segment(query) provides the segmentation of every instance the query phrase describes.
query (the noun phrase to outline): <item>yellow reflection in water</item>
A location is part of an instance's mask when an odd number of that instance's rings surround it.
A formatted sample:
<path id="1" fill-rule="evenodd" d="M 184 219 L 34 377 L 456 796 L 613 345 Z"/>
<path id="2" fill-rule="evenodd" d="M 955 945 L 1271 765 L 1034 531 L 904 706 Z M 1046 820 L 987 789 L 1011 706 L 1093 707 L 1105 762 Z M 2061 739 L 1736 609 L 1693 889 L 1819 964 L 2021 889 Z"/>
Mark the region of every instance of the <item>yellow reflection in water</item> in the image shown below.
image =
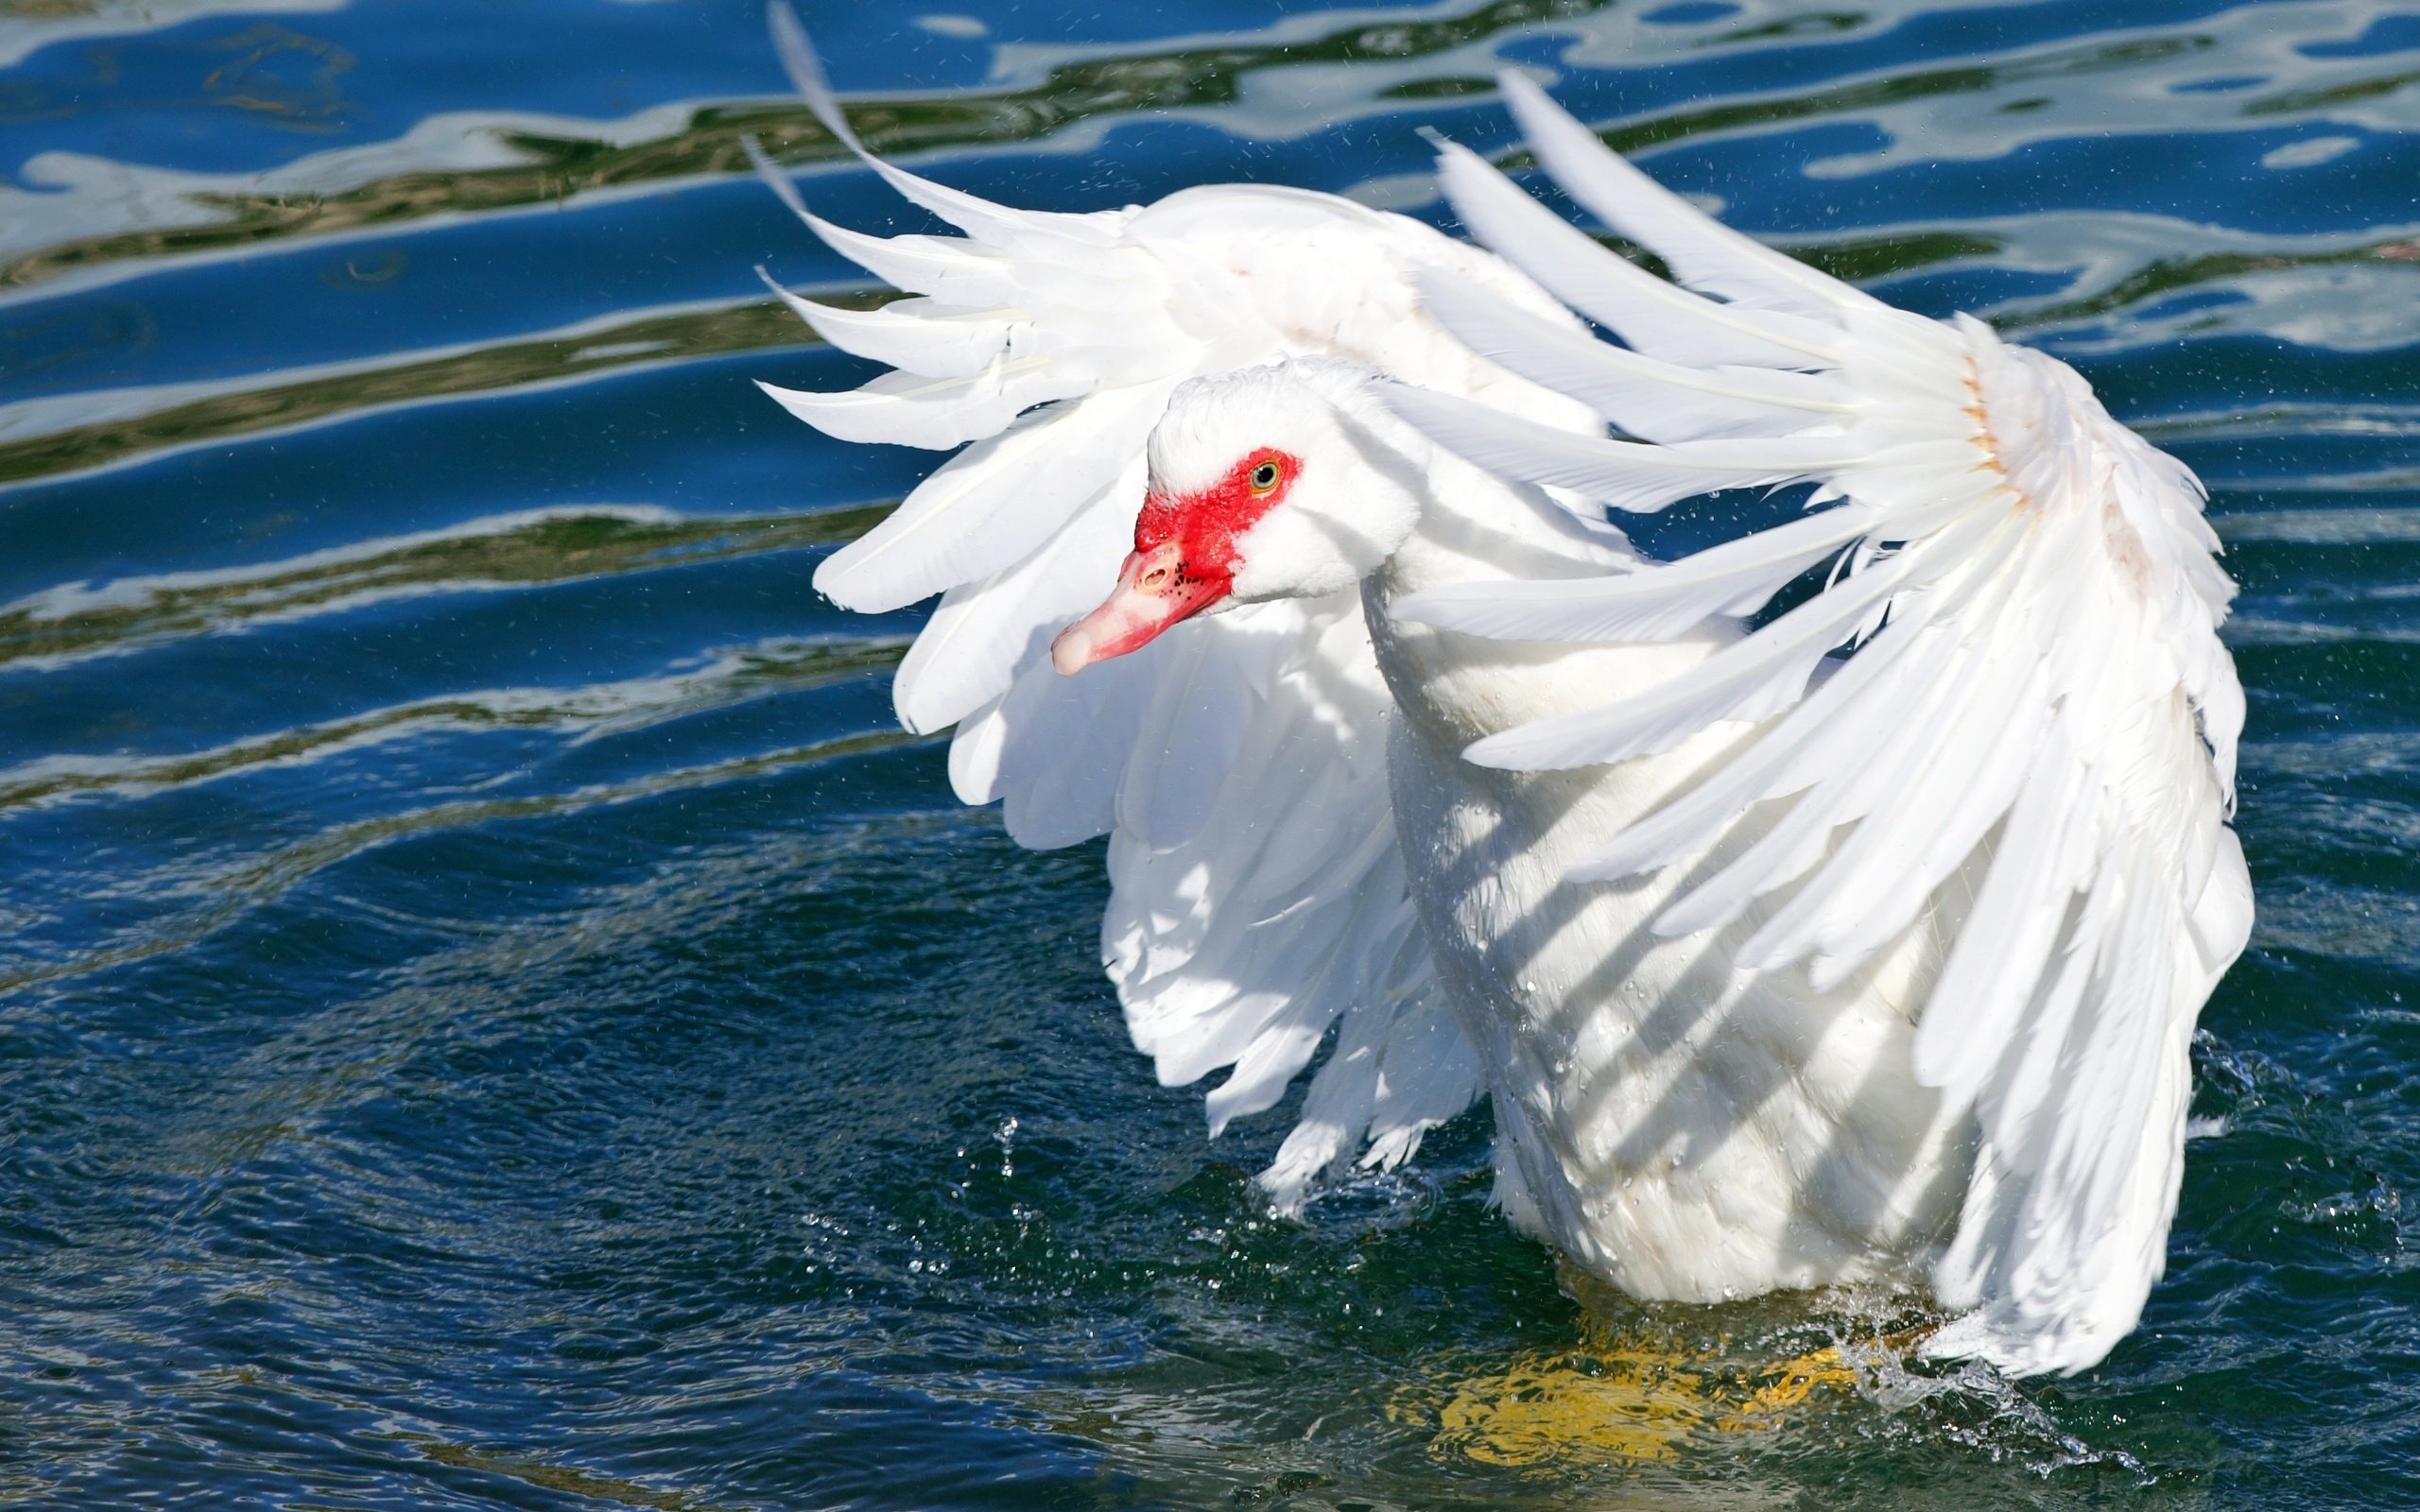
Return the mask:
<path id="1" fill-rule="evenodd" d="M 1678 1461 L 1690 1440 L 1707 1435 L 1758 1432 L 1775 1428 L 1817 1392 L 1853 1388 L 1857 1375 L 1836 1349 L 1825 1347 L 1744 1377 L 1728 1376 L 1714 1362 L 1683 1350 L 1631 1345 L 1530 1355 L 1507 1369 L 1457 1382 L 1443 1403 L 1426 1411 L 1416 1398 L 1398 1399 L 1389 1412 L 1398 1421 L 1433 1423 L 1432 1453 L 1500 1466 L 1524 1467 L 1559 1463 L 1648 1463 Z"/>
<path id="2" fill-rule="evenodd" d="M 1876 1330 L 1860 1342 L 1824 1346 L 1773 1360 L 1734 1346 L 1727 1337 L 1693 1340 L 1651 1320 L 1589 1280 L 1565 1270 L 1564 1280 L 1587 1306 L 1580 1342 L 1572 1347 L 1527 1351 L 1505 1366 L 1398 1392 L 1387 1408 L 1390 1419 L 1431 1430 L 1430 1452 L 1437 1457 L 1514 1468 L 1671 1464 L 1736 1436 L 1767 1434 L 1855 1390 L 1864 1370 L 1911 1352 L 1932 1330 L 1929 1323 Z"/>

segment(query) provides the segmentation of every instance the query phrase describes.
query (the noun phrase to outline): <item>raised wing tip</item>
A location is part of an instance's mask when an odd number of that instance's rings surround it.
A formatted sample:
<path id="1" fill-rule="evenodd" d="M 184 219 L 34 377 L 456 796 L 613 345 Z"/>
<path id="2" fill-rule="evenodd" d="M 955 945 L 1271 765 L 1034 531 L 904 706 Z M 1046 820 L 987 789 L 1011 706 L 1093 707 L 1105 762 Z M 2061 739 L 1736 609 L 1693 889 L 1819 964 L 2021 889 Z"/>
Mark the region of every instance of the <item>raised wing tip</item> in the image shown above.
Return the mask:
<path id="1" fill-rule="evenodd" d="M 1496 78 L 1499 89 L 1509 101 L 1530 105 L 1539 105 L 1558 114 L 1565 114 L 1542 86 L 1525 70 L 1513 66 L 1497 70 Z"/>
<path id="2" fill-rule="evenodd" d="M 742 149 L 759 179 L 795 217 L 812 226 L 814 219 L 794 183 L 769 156 L 752 134 L 743 134 L 739 139 Z"/>
<path id="3" fill-rule="evenodd" d="M 1545 87 L 1522 69 L 1507 68 L 1498 72 L 1497 82 L 1506 104 L 1525 137 L 1534 145 L 1541 136 L 1549 131 L 1579 131 L 1593 137 L 1594 133 L 1553 98 Z"/>
<path id="4" fill-rule="evenodd" d="M 851 542 L 820 562 L 811 576 L 812 589 L 843 609 L 861 613 L 890 612 L 916 600 L 900 600 L 894 593 L 885 593 L 886 584 L 866 581 L 864 573 L 859 570 L 865 552 L 857 549 L 867 537 Z"/>
<path id="5" fill-rule="evenodd" d="M 1424 128 L 1421 135 L 1432 146 L 1441 173 L 1452 168 L 1466 170 L 1474 165 L 1493 171 L 1492 165 L 1471 148 L 1431 129 Z"/>
<path id="6" fill-rule="evenodd" d="M 769 28 L 776 52 L 792 85 L 821 123 L 853 151 L 862 156 L 867 152 L 845 119 L 806 31 L 786 0 L 771 0 L 767 12 Z"/>
<path id="7" fill-rule="evenodd" d="M 811 586 L 818 593 L 837 603 L 840 603 L 839 588 L 844 573 L 833 571 L 833 558 L 827 557 L 823 561 L 819 563 L 811 576 Z"/>

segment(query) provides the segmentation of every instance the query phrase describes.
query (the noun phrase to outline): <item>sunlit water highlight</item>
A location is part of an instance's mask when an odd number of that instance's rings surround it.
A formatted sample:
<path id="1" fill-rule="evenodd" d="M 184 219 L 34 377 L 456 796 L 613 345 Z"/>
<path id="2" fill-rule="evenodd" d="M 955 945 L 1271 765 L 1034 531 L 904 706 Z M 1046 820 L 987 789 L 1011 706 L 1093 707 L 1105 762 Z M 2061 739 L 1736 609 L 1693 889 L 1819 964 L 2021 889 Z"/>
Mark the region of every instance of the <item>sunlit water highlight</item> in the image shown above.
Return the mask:
<path id="1" fill-rule="evenodd" d="M 829 444 L 779 415 L 747 381 L 839 387 L 868 369 L 814 344 L 754 278 L 874 298 L 741 173 L 747 132 L 795 163 L 825 215 L 884 230 L 900 213 L 783 94 L 754 1 L 16 0 L 0 19 L 0 1494 L 23 1504 L 435 1508 L 2420 1505 L 2420 15 L 2385 1 L 1985 6 L 1810 0 L 1313 4 L 804 6 L 868 140 L 954 183 L 1026 205 L 1085 210 L 1238 178 L 1310 186 L 1434 217 L 1418 126 L 1511 151 L 1489 76 L 1518 61 L 1668 181 L 1809 260 L 1931 314 L 1967 307 L 2079 364 L 2117 411 L 2200 470 L 2244 593 L 2231 635 L 2252 698 L 2242 822 L 2263 912 L 2252 950 L 2211 1005 L 2171 1265 L 2138 1334 L 2084 1377 L 2021 1386 L 1896 1359 L 1910 1318 L 1870 1300 L 1650 1309 L 1559 1284 L 1553 1262 L 1484 1210 L 1484 1115 L 1450 1126 L 1408 1172 L 1335 1190 L 1300 1225 L 1270 1221 L 1244 1185 L 1288 1124 L 1284 1108 L 1205 1144 L 1194 1091 L 1152 1086 L 1094 963 L 1098 850 L 1027 855 L 947 797 L 940 744 L 896 731 L 886 687 L 918 614 L 847 616 L 807 589 L 815 560 L 873 522 L 930 459 Z"/>

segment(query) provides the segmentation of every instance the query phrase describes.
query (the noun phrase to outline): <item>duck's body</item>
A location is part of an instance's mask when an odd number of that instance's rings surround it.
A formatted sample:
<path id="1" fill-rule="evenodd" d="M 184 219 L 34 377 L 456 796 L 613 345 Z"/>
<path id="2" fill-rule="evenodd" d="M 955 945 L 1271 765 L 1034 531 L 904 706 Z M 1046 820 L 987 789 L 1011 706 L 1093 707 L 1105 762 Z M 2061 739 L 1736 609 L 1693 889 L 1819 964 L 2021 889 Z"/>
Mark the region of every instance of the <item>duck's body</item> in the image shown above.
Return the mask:
<path id="1" fill-rule="evenodd" d="M 1665 938 L 1651 927 L 1686 880 L 1678 870 L 1617 885 L 1573 886 L 1564 875 L 1744 740 L 1750 727 L 1725 723 L 1664 754 L 1568 771 L 1513 771 L 1473 765 L 1461 752 L 1486 737 L 1602 706 L 1610 690 L 1646 689 L 1683 676 L 1740 635 L 1733 622 L 1710 621 L 1668 643 L 1597 644 L 1486 641 L 1394 616 L 1394 602 L 1444 585 L 1584 579 L 1634 561 L 1620 541 L 1433 445 L 1402 422 L 1364 412 L 1364 435 L 1420 480 L 1416 524 L 1361 587 L 1359 611 L 1395 710 L 1385 750 L 1393 822 L 1423 933 L 1495 1110 L 1498 1202 L 1512 1222 L 1635 1297 L 1693 1302 L 1864 1280 L 1917 1282 L 1954 1226 L 1971 1152 L 1971 1127 L 1912 1074 L 1914 1024 L 1942 952 L 1932 930 L 1912 931 L 1885 957 L 1828 992 L 1816 991 L 1803 971 L 1742 971 L 1736 952 L 1770 910 L 1754 909 L 1728 930 Z M 1472 250 L 1416 231 L 1361 242 L 1340 264 L 1394 275 L 1367 281 L 1355 321 L 1292 329 L 1299 339 L 1419 387 L 1586 424 L 1498 369 L 1478 368 L 1435 321 L 1369 292 L 1409 287 L 1411 258 L 1473 272 Z M 1284 241 L 1258 240 L 1250 256 L 1286 255 Z M 1539 297 L 1501 266 L 1490 269 L 1503 285 Z M 1351 233 L 1330 228 L 1330 251 Z"/>
<path id="2" fill-rule="evenodd" d="M 1370 582 L 1364 597 L 1378 662 L 1402 713 L 1388 752 L 1398 835 L 1436 965 L 1483 1066 L 1497 1126 L 1497 1199 L 1512 1221 L 1634 1297 L 1696 1302 L 1861 1280 L 1917 1281 L 1954 1224 L 1971 1154 L 1971 1128 L 1912 1074 L 1915 1022 L 1941 952 L 1930 930 L 1911 931 L 1887 955 L 1829 992 L 1816 992 L 1802 971 L 1740 971 L 1736 951 L 1762 921 L 1760 909 L 1726 929 L 1667 938 L 1651 926 L 1685 885 L 1677 869 L 1617 885 L 1574 885 L 1564 876 L 1745 738 L 1746 727 L 1719 726 L 1661 755 L 1567 771 L 1513 771 L 1474 766 L 1460 752 L 1487 736 L 1600 706 L 1609 688 L 1647 688 L 1685 675 L 1729 639 L 1719 627 L 1673 644 L 1582 647 L 1480 642 L 1388 615 L 1395 597 L 1491 573 L 1501 564 L 1465 552 L 1466 522 L 1449 515 L 1442 527 L 1428 521 Z"/>
<path id="3" fill-rule="evenodd" d="M 971 447 L 816 578 L 840 603 L 878 610 L 946 590 L 895 688 L 910 728 L 956 726 L 951 778 L 1029 846 L 1111 835 L 1103 953 L 1136 1041 L 1171 1085 L 1232 1067 L 1209 1099 L 1212 1125 L 1268 1108 L 1333 1037 L 1265 1187 L 1287 1209 L 1340 1161 L 1390 1166 L 1481 1092 L 1495 1107 L 1498 1200 L 1513 1222 L 1636 1297 L 1697 1301 L 1852 1281 L 1926 1284 L 1965 1316 L 1934 1345 L 2027 1371 L 2088 1366 L 2130 1328 L 2155 1276 L 2176 1191 L 2191 1021 L 2249 927 L 2249 886 L 2224 817 L 2240 696 L 2212 630 L 2227 601 L 2189 475 L 2115 424 L 2069 370 L 1965 325 L 1919 321 L 1733 235 L 1638 178 L 1514 76 L 1505 85 L 1548 168 L 1707 299 L 1611 258 L 1458 147 L 1440 160 L 1458 210 L 1510 263 L 1402 218 L 1298 191 L 1215 187 L 1098 216 L 1028 215 L 873 164 L 972 238 L 874 240 L 808 222 L 866 266 L 934 298 L 866 315 L 792 301 L 836 345 L 906 369 L 851 395 L 775 394 L 801 418 L 845 438 Z M 1807 478 L 1836 506 L 1668 565 L 1640 559 L 1588 501 L 1649 510 L 1695 492 Z M 1753 631 L 1744 617 L 1828 560 L 1834 583 Z M 854 145 L 794 37 L 793 70 L 830 125 Z M 1565 304 L 1620 331 L 1635 351 L 1599 345 Z"/>

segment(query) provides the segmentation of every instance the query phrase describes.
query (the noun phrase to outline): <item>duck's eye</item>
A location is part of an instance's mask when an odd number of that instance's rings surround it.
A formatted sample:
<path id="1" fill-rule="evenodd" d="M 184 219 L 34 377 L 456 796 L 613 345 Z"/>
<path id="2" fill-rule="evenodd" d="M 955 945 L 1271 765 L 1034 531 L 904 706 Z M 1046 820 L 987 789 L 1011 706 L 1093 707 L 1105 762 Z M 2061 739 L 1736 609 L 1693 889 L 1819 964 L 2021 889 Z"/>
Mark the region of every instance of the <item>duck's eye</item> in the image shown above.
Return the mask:
<path id="1" fill-rule="evenodd" d="M 1274 490 L 1281 478 L 1281 468 L 1274 459 L 1263 461 L 1254 468 L 1249 475 L 1249 487 L 1254 495 L 1265 494 Z"/>

